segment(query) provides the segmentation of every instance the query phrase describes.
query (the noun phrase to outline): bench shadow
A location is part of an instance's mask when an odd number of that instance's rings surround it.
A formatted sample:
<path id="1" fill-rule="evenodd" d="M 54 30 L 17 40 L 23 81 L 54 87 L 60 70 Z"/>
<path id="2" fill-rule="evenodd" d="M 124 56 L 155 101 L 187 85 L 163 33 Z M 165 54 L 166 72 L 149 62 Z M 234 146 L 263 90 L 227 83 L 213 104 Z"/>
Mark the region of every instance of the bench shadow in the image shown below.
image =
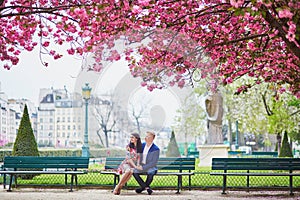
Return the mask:
<path id="1" fill-rule="evenodd" d="M 149 196 L 147 197 L 154 196 L 179 196 L 177 197 L 184 196 L 185 194 L 185 192 L 181 192 L 180 194 L 177 194 L 173 191 L 175 190 L 168 191 L 156 190 L 158 191 L 153 190 L 153 193 L 150 195 L 145 191 L 139 194 L 138 194 L 134 191 L 128 190 L 124 190 L 123 192 L 122 190 L 120 196 L 138 196 L 145 197 Z"/>
<path id="2" fill-rule="evenodd" d="M 300 199 L 300 193 L 294 192 L 294 195 L 289 195 L 289 193 L 284 192 L 280 193 L 280 191 L 268 191 L 264 192 L 254 191 L 247 192 L 241 191 L 237 192 L 232 191 L 228 192 L 224 195 L 221 194 L 224 199 L 227 198 L 231 199 L 232 198 L 238 198 L 245 199 L 249 198 L 266 199 Z"/>

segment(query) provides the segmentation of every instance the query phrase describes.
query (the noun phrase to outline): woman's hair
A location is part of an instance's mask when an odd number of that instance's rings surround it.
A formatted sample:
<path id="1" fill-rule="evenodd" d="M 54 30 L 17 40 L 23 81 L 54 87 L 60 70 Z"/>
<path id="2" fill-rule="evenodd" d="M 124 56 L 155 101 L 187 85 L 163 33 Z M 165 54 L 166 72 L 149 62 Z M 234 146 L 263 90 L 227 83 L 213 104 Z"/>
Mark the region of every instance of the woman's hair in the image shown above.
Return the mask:
<path id="1" fill-rule="evenodd" d="M 142 145 L 140 137 L 141 136 L 137 133 L 132 133 L 131 135 L 135 137 L 136 139 L 137 137 L 137 146 L 135 147 L 134 144 L 135 143 L 130 142 L 128 146 L 131 148 L 132 148 L 136 148 L 137 152 L 138 153 L 142 153 Z"/>

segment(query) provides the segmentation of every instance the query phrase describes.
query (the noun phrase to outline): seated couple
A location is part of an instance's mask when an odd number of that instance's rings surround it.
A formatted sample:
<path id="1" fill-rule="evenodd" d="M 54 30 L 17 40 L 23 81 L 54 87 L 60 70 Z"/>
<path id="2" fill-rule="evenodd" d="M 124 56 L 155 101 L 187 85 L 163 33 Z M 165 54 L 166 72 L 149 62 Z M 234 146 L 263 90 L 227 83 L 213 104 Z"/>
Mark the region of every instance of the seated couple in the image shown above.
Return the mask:
<path id="1" fill-rule="evenodd" d="M 118 171 L 122 176 L 118 184 L 114 189 L 113 194 L 118 195 L 120 194 L 122 188 L 128 181 L 131 178 L 132 174 L 140 186 L 140 188 L 135 189 L 136 193 L 142 193 L 145 189 L 150 196 L 152 194 L 152 190 L 149 185 L 152 183 L 154 175 L 157 173 L 157 167 L 156 165 L 158 161 L 159 157 L 160 150 L 158 146 L 153 143 L 155 137 L 155 133 L 148 131 L 146 134 L 144 143 L 141 143 L 140 135 L 136 133 L 132 133 L 130 137 L 130 142 L 125 149 L 127 150 L 126 157 L 119 167 Z M 147 174 L 146 181 L 141 178 L 140 174 Z"/>

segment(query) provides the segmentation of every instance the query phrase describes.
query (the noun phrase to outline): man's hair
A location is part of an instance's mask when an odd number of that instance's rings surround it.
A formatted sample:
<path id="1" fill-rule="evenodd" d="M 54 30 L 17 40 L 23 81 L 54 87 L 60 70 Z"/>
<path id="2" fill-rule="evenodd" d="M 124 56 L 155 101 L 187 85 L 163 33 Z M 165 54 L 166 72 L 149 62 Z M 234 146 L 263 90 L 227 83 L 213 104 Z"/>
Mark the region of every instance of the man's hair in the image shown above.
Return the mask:
<path id="1" fill-rule="evenodd" d="M 152 135 L 154 140 L 155 137 L 157 135 L 152 131 L 148 131 L 145 133 L 148 133 Z"/>

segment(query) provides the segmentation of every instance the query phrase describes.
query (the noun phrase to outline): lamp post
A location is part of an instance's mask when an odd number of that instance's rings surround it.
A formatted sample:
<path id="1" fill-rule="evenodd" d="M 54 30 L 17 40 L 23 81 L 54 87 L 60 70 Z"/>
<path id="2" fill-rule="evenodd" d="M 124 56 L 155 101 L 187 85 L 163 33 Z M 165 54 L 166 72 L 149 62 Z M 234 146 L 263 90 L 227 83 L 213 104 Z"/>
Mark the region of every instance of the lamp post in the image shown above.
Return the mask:
<path id="1" fill-rule="evenodd" d="M 82 157 L 88 157 L 90 156 L 89 153 L 88 134 L 88 100 L 90 99 L 91 93 L 92 88 L 90 88 L 88 83 L 87 82 L 83 88 L 82 86 L 82 96 L 85 101 L 85 126 L 84 139 L 84 143 L 82 147 Z"/>
<path id="2" fill-rule="evenodd" d="M 236 121 L 236 142 L 235 147 L 236 145 L 236 151 L 239 147 L 239 134 L 238 125 L 238 121 Z"/>

